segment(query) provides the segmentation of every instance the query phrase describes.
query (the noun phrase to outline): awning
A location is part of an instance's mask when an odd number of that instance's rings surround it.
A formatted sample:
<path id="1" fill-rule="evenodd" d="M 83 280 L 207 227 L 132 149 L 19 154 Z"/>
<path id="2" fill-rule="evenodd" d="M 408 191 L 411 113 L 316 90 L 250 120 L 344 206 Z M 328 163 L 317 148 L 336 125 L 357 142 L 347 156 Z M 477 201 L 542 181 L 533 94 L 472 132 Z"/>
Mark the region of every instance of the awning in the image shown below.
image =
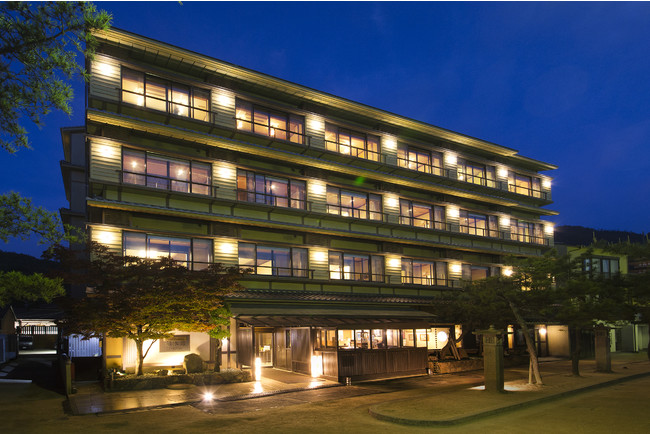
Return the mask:
<path id="1" fill-rule="evenodd" d="M 252 326 L 261 327 L 347 327 L 388 328 L 392 327 L 411 328 L 419 328 L 428 327 L 429 323 L 435 319 L 435 315 L 405 307 L 317 305 L 286 305 L 264 304 L 235 304 L 230 307 L 236 320 Z"/>

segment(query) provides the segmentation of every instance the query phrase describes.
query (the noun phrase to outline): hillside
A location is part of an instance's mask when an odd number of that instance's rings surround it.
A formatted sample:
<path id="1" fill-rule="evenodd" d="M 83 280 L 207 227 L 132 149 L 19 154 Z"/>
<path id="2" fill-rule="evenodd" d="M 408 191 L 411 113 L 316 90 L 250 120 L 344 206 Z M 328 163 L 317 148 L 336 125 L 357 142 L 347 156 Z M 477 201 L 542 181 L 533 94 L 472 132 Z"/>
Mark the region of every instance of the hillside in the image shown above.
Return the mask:
<path id="1" fill-rule="evenodd" d="M 629 241 L 633 243 L 641 243 L 646 241 L 646 237 L 650 234 L 637 233 L 624 231 L 597 229 L 578 226 L 555 226 L 555 243 L 569 245 L 590 245 L 594 241 L 594 237 L 599 241 L 607 241 L 613 243 Z"/>

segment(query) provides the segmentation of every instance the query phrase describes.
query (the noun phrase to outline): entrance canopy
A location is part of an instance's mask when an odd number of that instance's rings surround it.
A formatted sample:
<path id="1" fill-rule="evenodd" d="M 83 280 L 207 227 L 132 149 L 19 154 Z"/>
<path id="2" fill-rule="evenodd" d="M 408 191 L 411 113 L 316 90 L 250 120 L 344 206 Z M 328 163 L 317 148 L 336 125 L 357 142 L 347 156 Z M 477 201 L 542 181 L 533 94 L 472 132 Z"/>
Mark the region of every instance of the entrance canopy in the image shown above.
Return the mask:
<path id="1" fill-rule="evenodd" d="M 410 308 L 402 307 L 367 306 L 309 305 L 290 305 L 252 304 L 232 304 L 231 309 L 236 320 L 257 327 L 350 327 L 387 328 L 395 327 L 410 328 L 421 328 L 428 327 L 429 322 L 435 319 L 435 315 Z"/>

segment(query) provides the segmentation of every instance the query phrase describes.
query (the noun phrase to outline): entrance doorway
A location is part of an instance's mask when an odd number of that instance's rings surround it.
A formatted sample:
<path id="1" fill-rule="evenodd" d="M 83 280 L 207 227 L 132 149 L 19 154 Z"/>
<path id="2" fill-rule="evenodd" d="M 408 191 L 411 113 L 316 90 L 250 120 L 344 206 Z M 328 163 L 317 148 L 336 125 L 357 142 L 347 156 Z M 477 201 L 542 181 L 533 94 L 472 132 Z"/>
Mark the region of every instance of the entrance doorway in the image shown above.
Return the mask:
<path id="1" fill-rule="evenodd" d="M 255 328 L 256 357 L 260 358 L 262 366 L 273 366 L 273 334 L 272 329 L 268 331 L 260 329 Z"/>

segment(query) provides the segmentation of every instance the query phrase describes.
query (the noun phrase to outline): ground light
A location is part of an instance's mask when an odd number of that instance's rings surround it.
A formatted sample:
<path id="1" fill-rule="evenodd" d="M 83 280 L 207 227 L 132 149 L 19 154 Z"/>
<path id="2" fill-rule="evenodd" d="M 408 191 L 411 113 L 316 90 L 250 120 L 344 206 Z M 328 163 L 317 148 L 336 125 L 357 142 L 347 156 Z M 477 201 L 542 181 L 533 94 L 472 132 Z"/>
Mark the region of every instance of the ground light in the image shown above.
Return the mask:
<path id="1" fill-rule="evenodd" d="M 211 402 L 214 398 L 214 394 L 211 392 L 205 392 L 203 395 L 203 400 L 207 402 Z"/>

